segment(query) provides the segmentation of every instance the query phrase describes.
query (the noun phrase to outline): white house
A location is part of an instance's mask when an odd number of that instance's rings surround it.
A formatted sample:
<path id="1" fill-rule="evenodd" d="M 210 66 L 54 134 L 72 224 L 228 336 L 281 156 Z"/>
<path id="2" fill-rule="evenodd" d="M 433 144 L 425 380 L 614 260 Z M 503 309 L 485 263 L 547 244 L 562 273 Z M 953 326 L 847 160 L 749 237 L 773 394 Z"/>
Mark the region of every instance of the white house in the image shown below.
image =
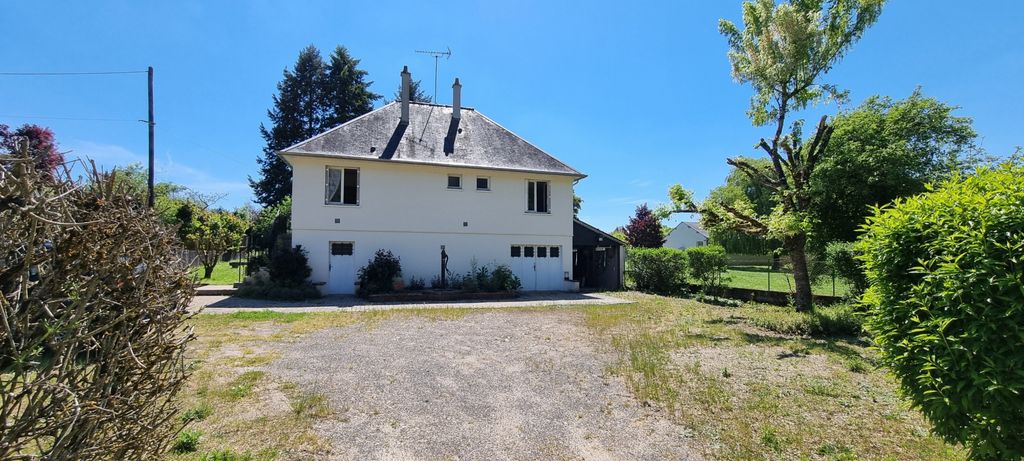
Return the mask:
<path id="1" fill-rule="evenodd" d="M 680 222 L 668 235 L 662 247 L 669 248 L 685 249 L 691 247 L 707 245 L 709 237 L 706 231 L 700 226 L 699 222 Z"/>
<path id="2" fill-rule="evenodd" d="M 354 293 L 356 273 L 379 249 L 388 249 L 401 258 L 404 280 L 416 277 L 429 281 L 440 274 L 442 249 L 448 257 L 447 269 L 454 274 L 466 273 L 474 260 L 479 265 L 507 264 L 522 280 L 523 290 L 575 290 L 572 280 L 573 186 L 583 175 L 475 110 L 461 105 L 461 83 L 455 79 L 452 106 L 407 101 L 411 77 L 406 67 L 402 72 L 402 98 L 278 153 L 293 168 L 292 243 L 307 249 L 314 284 L 322 281 L 324 293 Z"/>

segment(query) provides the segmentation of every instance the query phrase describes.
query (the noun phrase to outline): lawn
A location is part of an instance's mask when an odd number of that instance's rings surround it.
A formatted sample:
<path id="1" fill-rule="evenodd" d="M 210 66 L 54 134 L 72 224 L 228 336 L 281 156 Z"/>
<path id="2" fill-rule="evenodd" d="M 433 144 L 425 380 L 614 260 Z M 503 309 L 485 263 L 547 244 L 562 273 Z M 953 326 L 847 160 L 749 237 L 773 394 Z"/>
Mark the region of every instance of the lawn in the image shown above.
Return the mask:
<path id="1" fill-rule="evenodd" d="M 792 273 L 779 271 L 769 271 L 767 266 L 733 266 L 726 273 L 727 280 L 724 285 L 740 288 L 763 290 L 768 290 L 778 292 L 794 292 Z M 822 276 L 813 285 L 813 293 L 817 295 L 844 296 L 849 293 L 849 288 L 843 280 L 836 278 L 833 293 L 833 282 L 831 276 Z"/>
<path id="2" fill-rule="evenodd" d="M 195 450 L 169 454 L 169 460 L 242 460 L 349 459 L 357 441 L 338 436 L 336 430 L 390 415 L 358 412 L 352 405 L 364 399 L 358 390 L 337 404 L 329 387 L 287 380 L 281 363 L 296 346 L 299 363 L 321 341 L 352 341 L 341 350 L 361 350 L 369 357 L 385 352 L 391 336 L 446 331 L 444 341 L 487 322 L 506 324 L 548 322 L 535 329 L 548 353 L 573 354 L 581 347 L 594 349 L 593 375 L 572 376 L 575 381 L 606 383 L 609 415 L 623 410 L 647 412 L 635 424 L 663 423 L 680 429 L 686 448 L 711 460 L 791 460 L 963 460 L 965 454 L 930 435 L 922 417 L 897 397 L 891 377 L 874 365 L 874 358 L 864 339 L 854 336 L 810 337 L 840 328 L 849 329 L 853 318 L 836 309 L 814 315 L 796 314 L 791 309 L 757 305 L 728 308 L 677 298 L 619 293 L 636 303 L 623 305 L 486 310 L 442 309 L 312 313 L 245 312 L 227 315 L 202 314 L 191 320 L 198 338 L 191 351 L 196 371 L 179 398 L 189 432 L 179 437 L 182 447 Z M 479 373 L 526 373 L 535 384 L 560 371 L 542 356 L 512 364 L 491 356 L 471 356 L 471 351 L 504 344 L 499 336 L 462 344 L 463 349 L 446 349 L 456 364 L 471 359 L 467 367 L 489 362 L 501 368 L 475 367 L 467 380 Z M 437 352 L 413 351 L 407 361 L 392 363 L 353 382 L 389 397 L 395 406 L 415 405 L 391 394 L 403 384 L 401 368 L 421 360 L 436 360 Z M 354 429 L 372 445 L 387 445 L 427 429 L 396 420 L 379 432 Z M 510 396 L 484 393 L 454 394 L 456 401 L 474 408 L 500 406 Z M 447 448 L 458 459 L 482 459 L 481 447 L 453 444 Z M 578 418 L 597 418 L 595 426 L 617 427 L 598 414 L 580 412 L 556 424 L 579 424 Z M 581 436 L 588 449 L 602 449 L 610 436 L 587 432 Z M 579 440 L 547 439 L 535 441 L 554 453 Z M 418 380 L 424 387 L 449 382 L 432 372 Z M 572 331 L 584 341 L 568 342 L 551 336 L 557 331 Z M 518 409 L 524 426 L 542 423 L 529 420 L 533 408 Z M 423 403 L 424 417 L 450 410 Z M 602 452 L 612 458 L 622 458 L 625 452 Z M 445 430 L 445 421 L 437 421 L 435 430 Z M 473 381 L 461 389 L 477 389 Z M 559 392 L 572 392 L 572 385 Z"/>
<path id="3" fill-rule="evenodd" d="M 202 264 L 192 270 L 193 275 L 197 278 L 199 283 L 205 285 L 231 285 L 238 282 L 239 269 L 231 266 L 229 262 L 222 261 L 218 261 L 212 273 L 210 278 L 203 278 L 204 270 Z"/>

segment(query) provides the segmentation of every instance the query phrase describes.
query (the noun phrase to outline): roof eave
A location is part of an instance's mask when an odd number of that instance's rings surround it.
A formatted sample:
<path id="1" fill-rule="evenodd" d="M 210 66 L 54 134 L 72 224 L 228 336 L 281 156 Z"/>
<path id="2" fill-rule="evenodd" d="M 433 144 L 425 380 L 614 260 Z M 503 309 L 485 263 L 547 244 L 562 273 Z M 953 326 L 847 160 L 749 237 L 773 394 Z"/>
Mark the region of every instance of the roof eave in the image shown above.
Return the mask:
<path id="1" fill-rule="evenodd" d="M 290 167 L 292 164 L 287 158 L 287 156 L 293 156 L 327 158 L 331 158 L 362 161 L 415 165 L 433 166 L 453 168 L 465 168 L 526 173 L 530 173 L 571 177 L 580 180 L 588 176 L 573 169 L 573 172 L 562 172 L 516 168 L 506 168 L 481 165 L 453 163 L 430 162 L 400 159 L 383 159 L 372 157 L 331 153 L 308 152 L 292 150 L 284 150 L 276 152 Z"/>

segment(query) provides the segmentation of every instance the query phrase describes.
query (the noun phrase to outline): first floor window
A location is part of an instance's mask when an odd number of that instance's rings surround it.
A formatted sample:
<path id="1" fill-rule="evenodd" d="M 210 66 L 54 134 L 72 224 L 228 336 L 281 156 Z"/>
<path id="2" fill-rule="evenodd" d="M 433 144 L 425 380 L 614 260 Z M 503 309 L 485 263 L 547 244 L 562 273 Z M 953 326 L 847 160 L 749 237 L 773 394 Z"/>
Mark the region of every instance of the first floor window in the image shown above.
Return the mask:
<path id="1" fill-rule="evenodd" d="M 359 174 L 359 170 L 355 168 L 339 168 L 327 167 L 325 203 L 330 204 L 358 205 Z"/>
<path id="2" fill-rule="evenodd" d="M 489 183 L 490 178 L 486 177 L 476 177 L 476 189 L 484 191 L 490 190 L 490 181 Z"/>
<path id="3" fill-rule="evenodd" d="M 549 213 L 550 193 L 549 181 L 527 181 L 527 212 Z"/>
<path id="4" fill-rule="evenodd" d="M 457 175 L 449 175 L 447 182 L 447 189 L 462 189 L 461 180 L 461 176 Z"/>

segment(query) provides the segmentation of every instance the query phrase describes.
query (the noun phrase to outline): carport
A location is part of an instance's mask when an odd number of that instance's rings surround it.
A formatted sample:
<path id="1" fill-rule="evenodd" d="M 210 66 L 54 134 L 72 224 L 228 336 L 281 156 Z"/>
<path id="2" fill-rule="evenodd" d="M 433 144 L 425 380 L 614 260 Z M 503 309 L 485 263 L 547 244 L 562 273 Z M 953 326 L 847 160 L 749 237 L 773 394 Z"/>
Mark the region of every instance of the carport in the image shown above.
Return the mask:
<path id="1" fill-rule="evenodd" d="M 574 219 L 573 228 L 573 275 L 582 290 L 619 290 L 623 285 L 625 254 L 625 243 L 610 235 L 578 219 Z"/>

